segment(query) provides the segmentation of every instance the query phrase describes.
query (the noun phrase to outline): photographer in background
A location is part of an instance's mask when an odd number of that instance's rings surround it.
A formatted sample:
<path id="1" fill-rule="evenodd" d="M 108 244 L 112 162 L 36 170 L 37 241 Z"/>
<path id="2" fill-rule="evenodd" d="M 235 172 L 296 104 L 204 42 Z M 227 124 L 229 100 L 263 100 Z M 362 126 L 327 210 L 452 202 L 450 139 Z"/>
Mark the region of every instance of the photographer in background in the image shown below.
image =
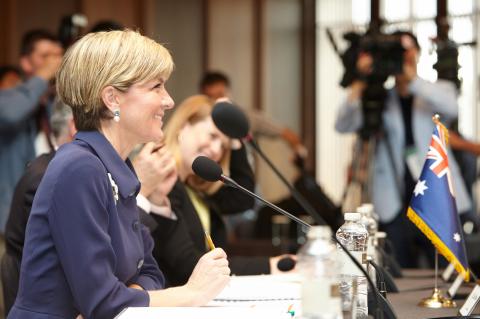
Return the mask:
<path id="1" fill-rule="evenodd" d="M 381 125 L 379 131 L 375 133 L 376 146 L 372 176 L 372 199 L 380 219 L 380 228 L 387 233 L 394 246 L 396 257 L 402 267 L 418 267 L 418 255 L 424 250 L 429 261 L 433 262 L 434 252 L 433 247 L 414 225 L 406 219 L 406 211 L 427 152 L 434 125 L 431 119 L 434 114 L 439 113 L 447 126 L 451 120 L 457 117 L 458 109 L 454 84 L 446 81 L 439 81 L 434 84 L 421 79 L 417 75 L 417 64 L 420 48 L 416 38 L 411 32 L 396 32 L 393 36 L 397 36 L 403 48 L 403 71 L 395 76 L 395 86 L 387 90 L 384 104 L 380 112 Z M 367 85 L 364 80 L 376 71 L 373 66 L 381 65 L 383 61 L 374 61 L 371 53 L 361 52 L 358 57 L 356 65 L 361 79 L 356 79 L 351 83 L 348 97 L 339 110 L 335 125 L 336 130 L 342 133 L 361 131 L 364 124 L 364 107 L 361 102 Z M 457 208 L 459 215 L 471 209 L 471 203 L 453 156 L 449 150 L 449 164 L 453 177 Z"/>
<path id="2" fill-rule="evenodd" d="M 42 130 L 47 119 L 47 108 L 50 102 L 50 97 L 52 89 L 50 84 L 60 64 L 63 53 L 63 49 L 55 36 L 47 31 L 39 29 L 30 31 L 24 35 L 21 45 L 21 55 L 19 61 L 19 65 L 25 81 L 16 86 L 0 90 L 0 233 L 3 233 L 9 210 L 14 187 L 25 169 L 25 165 L 35 157 L 34 141 L 38 131 Z"/>

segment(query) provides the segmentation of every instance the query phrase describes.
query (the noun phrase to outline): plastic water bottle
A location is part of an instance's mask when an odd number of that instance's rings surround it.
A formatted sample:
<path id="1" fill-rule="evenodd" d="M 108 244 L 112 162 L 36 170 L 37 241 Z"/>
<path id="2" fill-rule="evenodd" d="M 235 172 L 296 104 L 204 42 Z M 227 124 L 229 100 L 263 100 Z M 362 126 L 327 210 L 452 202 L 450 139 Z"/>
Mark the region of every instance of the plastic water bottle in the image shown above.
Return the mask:
<path id="1" fill-rule="evenodd" d="M 297 268 L 302 277 L 302 318 L 315 319 L 341 319 L 342 315 L 341 300 L 339 290 L 338 265 L 337 250 L 331 239 L 332 233 L 328 226 L 315 226 L 310 228 L 307 234 L 307 242 L 299 251 L 297 255 L 298 257 Z"/>
<path id="2" fill-rule="evenodd" d="M 360 222 L 362 224 L 365 226 L 368 232 L 367 250 L 367 254 L 375 263 L 379 264 L 379 259 L 377 249 L 377 240 L 378 224 L 377 220 L 372 216 L 374 215 L 373 208 L 373 204 L 365 203 L 357 208 L 357 212 L 361 215 Z M 376 281 L 376 275 L 374 267 L 368 266 L 368 272 L 375 284 Z"/>
<path id="3" fill-rule="evenodd" d="M 365 225 L 369 234 L 369 240 L 374 238 L 376 233 L 378 230 L 378 222 L 376 218 L 377 217 L 373 209 L 373 205 L 369 203 L 365 203 L 363 204 L 357 208 L 357 212 L 360 213 L 361 217 L 361 223 Z"/>
<path id="4" fill-rule="evenodd" d="M 352 313 L 352 317 L 363 319 L 368 317 L 367 288 L 367 280 L 363 274 L 343 250 L 339 246 L 339 259 L 341 264 L 340 269 L 340 292 L 342 300 L 342 310 L 347 313 L 356 308 L 356 314 Z M 361 215 L 357 213 L 344 213 L 345 224 L 340 227 L 336 233 L 336 237 L 355 258 L 365 267 L 363 263 L 366 259 L 366 251 L 368 236 L 367 228 L 359 222 Z M 352 281 L 356 281 L 355 295 L 353 295 Z M 356 303 L 352 306 L 352 300 Z"/>
<path id="5" fill-rule="evenodd" d="M 378 225 L 379 216 L 376 213 L 374 207 L 375 206 L 371 203 L 364 203 L 359 207 L 362 207 L 364 209 L 374 218 Z"/>

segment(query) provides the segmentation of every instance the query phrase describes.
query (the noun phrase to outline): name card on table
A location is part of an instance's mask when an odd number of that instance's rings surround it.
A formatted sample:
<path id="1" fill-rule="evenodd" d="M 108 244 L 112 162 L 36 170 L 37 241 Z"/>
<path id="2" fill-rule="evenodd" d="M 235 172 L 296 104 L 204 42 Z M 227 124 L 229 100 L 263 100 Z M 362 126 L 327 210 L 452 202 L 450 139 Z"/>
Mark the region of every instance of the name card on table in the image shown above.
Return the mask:
<path id="1" fill-rule="evenodd" d="M 460 315 L 464 316 L 468 316 L 472 313 L 479 301 L 480 297 L 480 286 L 477 284 L 469 295 L 464 305 L 460 308 L 459 313 Z"/>
<path id="2" fill-rule="evenodd" d="M 442 279 L 446 282 L 448 282 L 452 275 L 455 269 L 454 268 L 453 264 L 449 264 L 447 268 L 444 271 L 441 276 L 442 276 Z"/>
<path id="3" fill-rule="evenodd" d="M 463 282 L 464 281 L 464 277 L 462 274 L 458 274 L 452 285 L 449 287 L 448 292 L 449 295 L 452 299 L 455 296 L 459 288 Z"/>

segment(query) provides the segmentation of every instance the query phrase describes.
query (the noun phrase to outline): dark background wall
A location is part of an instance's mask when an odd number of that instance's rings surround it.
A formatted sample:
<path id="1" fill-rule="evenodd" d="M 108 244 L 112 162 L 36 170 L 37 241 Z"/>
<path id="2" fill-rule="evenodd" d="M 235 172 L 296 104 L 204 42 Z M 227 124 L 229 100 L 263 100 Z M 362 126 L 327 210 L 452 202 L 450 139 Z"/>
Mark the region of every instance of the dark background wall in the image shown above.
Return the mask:
<path id="1" fill-rule="evenodd" d="M 304 56 L 313 56 L 314 44 L 314 19 L 305 17 L 306 13 L 314 12 L 314 0 L 76 0 L 0 0 L 0 65 L 17 63 L 21 36 L 28 30 L 41 27 L 56 33 L 63 16 L 75 13 L 83 13 L 89 20 L 85 32 L 101 19 L 113 19 L 132 29 L 136 29 L 165 45 L 173 55 L 177 67 L 166 85 L 178 105 L 185 97 L 197 93 L 200 76 L 207 69 L 219 70 L 228 74 L 232 82 L 232 94 L 235 102 L 246 108 L 253 108 L 264 111 L 266 116 L 304 136 L 311 154 L 308 165 L 313 171 L 315 167 L 315 118 L 314 73 L 305 72 L 304 64 L 308 63 L 307 70 L 314 70 L 314 64 Z M 263 143 L 276 162 L 293 178 L 294 173 L 284 153 L 290 151 L 283 142 L 269 140 Z M 273 199 L 286 193 L 285 189 L 274 187 L 279 184 L 275 181 L 270 184 L 271 173 L 261 165 L 258 169 L 261 183 L 269 184 L 265 195 Z M 306 22 L 310 21 L 310 37 L 306 36 Z"/>

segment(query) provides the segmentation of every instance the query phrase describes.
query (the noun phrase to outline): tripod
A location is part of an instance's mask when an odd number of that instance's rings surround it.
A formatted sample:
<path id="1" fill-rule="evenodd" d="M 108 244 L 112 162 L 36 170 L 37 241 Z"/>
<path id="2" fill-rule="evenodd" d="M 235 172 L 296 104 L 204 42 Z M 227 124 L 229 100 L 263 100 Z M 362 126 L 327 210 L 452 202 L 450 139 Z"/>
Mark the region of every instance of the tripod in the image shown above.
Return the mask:
<path id="1" fill-rule="evenodd" d="M 344 205 L 344 211 L 352 211 L 362 203 L 369 202 L 373 202 L 373 182 L 375 167 L 375 156 L 379 144 L 384 143 L 387 150 L 388 158 L 394 177 L 396 190 L 399 195 L 403 193 L 397 167 L 395 165 L 393 153 L 389 140 L 387 132 L 384 128 L 383 121 L 383 112 L 387 96 L 387 92 L 383 85 L 383 78 L 378 78 L 373 76 L 367 79 L 367 85 L 362 94 L 361 103 L 361 107 L 363 118 L 363 125 L 357 134 L 357 139 L 353 153 L 352 170 L 350 182 L 347 186 L 343 201 L 347 206 Z M 352 197 L 348 198 L 349 194 Z"/>

